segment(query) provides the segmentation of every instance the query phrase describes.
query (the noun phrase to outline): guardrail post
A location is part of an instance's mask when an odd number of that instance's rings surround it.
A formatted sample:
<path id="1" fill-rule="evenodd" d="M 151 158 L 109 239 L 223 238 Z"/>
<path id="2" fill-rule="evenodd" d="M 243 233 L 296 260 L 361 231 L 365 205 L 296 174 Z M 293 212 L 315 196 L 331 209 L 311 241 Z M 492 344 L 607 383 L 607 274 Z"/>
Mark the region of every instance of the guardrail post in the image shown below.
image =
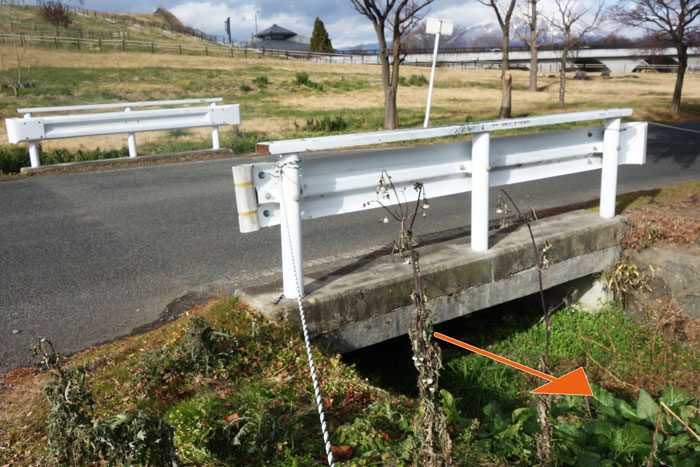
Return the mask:
<path id="1" fill-rule="evenodd" d="M 128 133 L 128 138 L 127 136 L 128 143 L 129 157 L 134 158 L 138 156 L 136 144 L 135 135 L 134 133 Z M 131 112 L 131 107 L 126 107 L 124 112 Z"/>
<path id="2" fill-rule="evenodd" d="M 615 216 L 618 163 L 620 147 L 619 144 L 620 140 L 621 118 L 613 118 L 611 119 L 606 119 L 604 135 L 602 167 L 600 199 L 600 217 L 609 219 Z"/>
<path id="3" fill-rule="evenodd" d="M 40 166 L 40 162 L 38 150 L 38 146 L 36 141 L 31 141 L 31 139 L 28 143 L 28 148 L 31 168 L 36 168 Z M 23 117 L 24 119 L 28 119 L 32 117 L 32 113 L 25 113 Z"/>
<path id="4" fill-rule="evenodd" d="M 280 227 L 283 276 L 283 293 L 286 299 L 295 299 L 304 295 L 303 274 L 303 261 L 302 238 L 299 164 L 300 160 L 297 154 L 284 155 L 279 164 L 280 169 L 280 200 L 281 222 Z M 297 279 L 299 285 L 297 289 Z"/>
<path id="5" fill-rule="evenodd" d="M 212 125 L 212 145 L 213 149 L 220 149 L 219 129 L 218 125 Z M 212 112 L 216 106 L 216 103 L 212 103 L 211 106 Z"/>
<path id="6" fill-rule="evenodd" d="M 473 134 L 472 145 L 472 182 L 471 205 L 471 248 L 475 251 L 481 252 L 488 250 L 488 225 L 489 203 L 489 179 L 490 163 L 489 159 L 490 151 L 490 133 L 486 132 L 482 132 Z"/>

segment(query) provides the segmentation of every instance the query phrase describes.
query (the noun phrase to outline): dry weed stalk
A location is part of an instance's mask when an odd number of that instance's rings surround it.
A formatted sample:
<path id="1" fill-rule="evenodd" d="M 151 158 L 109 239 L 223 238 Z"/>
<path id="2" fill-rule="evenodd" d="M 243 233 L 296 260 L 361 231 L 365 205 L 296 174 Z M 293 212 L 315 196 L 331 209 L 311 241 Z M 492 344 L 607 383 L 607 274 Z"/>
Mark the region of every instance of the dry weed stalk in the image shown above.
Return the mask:
<path id="1" fill-rule="evenodd" d="M 411 295 L 414 308 L 413 325 L 409 331 L 409 335 L 413 352 L 413 360 L 418 373 L 417 385 L 419 390 L 420 402 L 419 413 L 415 423 L 416 433 L 416 451 L 414 455 L 414 466 L 451 466 L 451 442 L 444 413 L 441 406 L 438 385 L 439 374 L 442 364 L 440 347 L 432 339 L 433 332 L 432 313 L 427 304 L 427 296 L 424 294 L 419 263 L 419 254 L 415 248 L 417 244 L 414 239 L 412 228 L 421 208 L 425 211 L 429 206 L 421 183 L 415 183 L 414 188 L 417 193 L 417 199 L 414 209 L 410 209 L 404 193 L 402 199 L 388 174 L 384 170 L 377 186 L 377 201 L 388 214 L 381 221 L 388 224 L 389 216 L 401 224 L 401 232 L 394 246 L 394 251 L 399 253 L 406 264 L 411 266 L 413 275 L 413 291 Z M 391 206 L 391 196 L 395 198 L 395 205 Z"/>

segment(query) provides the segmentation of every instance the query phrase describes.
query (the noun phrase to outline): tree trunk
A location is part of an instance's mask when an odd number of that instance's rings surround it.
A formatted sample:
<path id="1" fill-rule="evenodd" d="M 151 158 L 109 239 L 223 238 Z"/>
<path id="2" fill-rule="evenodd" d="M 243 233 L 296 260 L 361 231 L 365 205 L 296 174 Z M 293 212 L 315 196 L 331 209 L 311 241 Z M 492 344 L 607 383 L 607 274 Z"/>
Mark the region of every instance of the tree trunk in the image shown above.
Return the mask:
<path id="1" fill-rule="evenodd" d="M 566 76 L 566 70 L 567 56 L 566 51 L 562 51 L 562 57 L 560 63 L 560 83 L 558 108 L 564 108 L 565 104 L 565 98 Z"/>
<path id="2" fill-rule="evenodd" d="M 398 86 L 398 65 L 395 63 L 390 63 L 390 53 L 385 42 L 382 35 L 378 33 L 378 37 L 380 41 L 380 49 L 379 58 L 381 66 L 381 74 L 384 97 L 385 114 L 384 125 L 384 129 L 396 129 L 398 125 L 396 98 Z M 394 55 L 393 49 L 391 55 Z"/>
<path id="3" fill-rule="evenodd" d="M 511 101 L 512 77 L 509 72 L 509 32 L 506 28 L 503 35 L 502 48 L 502 71 L 501 76 L 502 94 L 501 107 L 499 113 L 499 119 L 506 119 L 511 117 Z"/>
<path id="4" fill-rule="evenodd" d="M 563 46 L 560 64 L 560 82 L 559 97 L 558 108 L 564 108 L 565 104 L 566 73 L 566 69 L 569 49 L 571 46 L 571 42 L 570 27 L 567 27 L 564 33 L 564 46 Z"/>
<path id="5" fill-rule="evenodd" d="M 670 108 L 670 111 L 674 114 L 678 114 L 680 111 L 680 105 L 685 72 L 688 64 L 687 47 L 685 44 L 680 43 L 676 45 L 678 57 L 678 65 L 675 85 L 674 92 Z"/>
<path id="6" fill-rule="evenodd" d="M 530 27 L 530 38 L 529 42 L 530 50 L 530 64 L 529 87 L 529 91 L 533 92 L 537 92 L 538 55 L 537 38 L 538 38 L 537 29 L 537 10 L 536 8 L 537 4 L 536 0 L 531 0 Z"/>

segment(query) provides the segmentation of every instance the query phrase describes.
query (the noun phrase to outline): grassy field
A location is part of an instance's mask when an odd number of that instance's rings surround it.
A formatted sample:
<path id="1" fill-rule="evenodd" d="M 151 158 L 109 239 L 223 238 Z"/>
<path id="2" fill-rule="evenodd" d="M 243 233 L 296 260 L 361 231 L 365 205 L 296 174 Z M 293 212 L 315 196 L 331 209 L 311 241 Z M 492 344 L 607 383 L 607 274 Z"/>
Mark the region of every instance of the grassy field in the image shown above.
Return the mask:
<path id="1" fill-rule="evenodd" d="M 31 65 L 27 80 L 35 83 L 37 87 L 20 90 L 20 98 L 13 98 L 10 90 L 4 90 L 0 99 L 0 117 L 17 117 L 16 108 L 159 99 L 173 99 L 220 96 L 227 103 L 241 103 L 244 131 L 257 134 L 263 140 L 380 129 L 383 121 L 383 96 L 378 65 L 335 65 L 295 61 L 279 58 L 236 58 L 112 52 L 97 53 L 27 48 L 23 57 L 22 65 Z M 657 121 L 695 120 L 700 118 L 700 75 L 689 75 L 686 79 L 682 112 L 675 118 L 667 111 L 675 79 L 672 74 L 613 75 L 613 79 L 604 80 L 596 74 L 591 81 L 567 81 L 567 111 L 575 111 L 629 106 L 635 110 L 634 119 Z M 462 70 L 438 69 L 431 113 L 431 126 L 495 119 L 500 105 L 499 74 L 497 70 Z M 562 112 L 557 106 L 558 78 L 548 74 L 540 74 L 540 92 L 527 92 L 528 71 L 514 71 L 513 115 L 522 116 Z M 398 96 L 400 127 L 421 127 L 427 95 L 427 85 L 402 85 Z M 98 147 L 103 150 L 122 149 L 125 145 L 125 135 L 50 141 L 42 143 L 43 151 L 59 149 L 90 151 Z M 204 148 L 208 147 L 209 130 L 190 130 L 176 139 L 180 142 L 189 142 Z M 138 134 L 139 144 L 173 138 L 171 134 L 162 132 Z M 413 75 L 428 77 L 429 69 L 404 66 L 401 73 L 408 80 Z M 297 78 L 298 73 L 307 73 L 309 82 L 302 84 Z M 0 141 L 6 138 L 4 125 L 0 130 Z M 4 45 L 3 54 L 8 55 L 8 46 Z"/>
<path id="2" fill-rule="evenodd" d="M 11 88 L 0 90 L 0 118 L 18 117 L 16 108 L 201 97 L 223 97 L 225 103 L 241 103 L 243 123 L 240 129 L 254 139 L 265 140 L 378 130 L 383 124 L 383 97 L 379 67 L 370 65 L 337 65 L 268 57 L 182 55 L 144 52 L 122 52 L 118 47 L 86 50 L 25 47 L 21 52 L 21 64 L 26 73 L 23 79 L 37 86 L 21 90 L 18 98 L 13 97 Z M 604 79 L 595 72 L 590 81 L 567 80 L 566 109 L 558 109 L 558 77 L 550 73 L 540 74 L 538 93 L 527 92 L 528 71 L 513 70 L 513 116 L 520 116 L 629 106 L 635 110 L 633 119 L 670 122 L 700 119 L 700 75 L 687 75 L 681 114 L 673 117 L 668 111 L 675 78 L 674 74 L 613 74 L 612 79 Z M 496 119 L 500 105 L 499 70 L 466 70 L 438 69 L 431 111 L 431 126 Z M 105 151 L 124 151 L 126 135 L 43 141 L 44 163 L 102 157 Z M 423 121 L 429 72 L 427 68 L 404 66 L 398 98 L 400 127 L 420 127 Z M 136 28 L 107 22 L 103 19 L 73 15 L 74 23 L 67 31 L 105 31 L 111 35 L 128 30 L 129 38 L 150 41 L 199 41 L 188 35 L 164 35 L 159 25 L 163 20 L 152 15 L 131 15 L 137 20 L 156 23 L 155 27 Z M 194 129 L 181 132 L 139 133 L 137 139 L 141 154 L 211 147 L 209 129 Z M 11 17 L 16 26 L 30 35 L 32 28 L 47 27 L 37 16 L 37 8 L 0 5 L 0 16 Z M 6 140 L 5 125 L 0 128 L 0 161 L 12 159 L 11 163 L 0 164 L 0 170 L 10 173 L 27 164 L 20 150 L 12 151 Z M 0 77 L 3 81 L 13 73 L 16 63 L 10 43 L 1 43 L 0 50 L 5 65 Z M 222 129 L 223 145 L 234 145 L 231 129 Z"/>

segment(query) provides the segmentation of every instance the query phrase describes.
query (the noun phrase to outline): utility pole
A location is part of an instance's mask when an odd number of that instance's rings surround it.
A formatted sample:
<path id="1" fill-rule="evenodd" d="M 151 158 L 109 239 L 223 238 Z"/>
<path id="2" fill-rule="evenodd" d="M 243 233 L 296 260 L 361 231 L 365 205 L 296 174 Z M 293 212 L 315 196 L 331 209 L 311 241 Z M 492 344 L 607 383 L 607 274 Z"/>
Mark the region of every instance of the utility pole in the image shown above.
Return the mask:
<path id="1" fill-rule="evenodd" d="M 225 22 L 225 30 L 228 36 L 229 42 L 230 43 L 232 43 L 231 34 L 230 21 L 230 17 L 228 17 Z"/>

